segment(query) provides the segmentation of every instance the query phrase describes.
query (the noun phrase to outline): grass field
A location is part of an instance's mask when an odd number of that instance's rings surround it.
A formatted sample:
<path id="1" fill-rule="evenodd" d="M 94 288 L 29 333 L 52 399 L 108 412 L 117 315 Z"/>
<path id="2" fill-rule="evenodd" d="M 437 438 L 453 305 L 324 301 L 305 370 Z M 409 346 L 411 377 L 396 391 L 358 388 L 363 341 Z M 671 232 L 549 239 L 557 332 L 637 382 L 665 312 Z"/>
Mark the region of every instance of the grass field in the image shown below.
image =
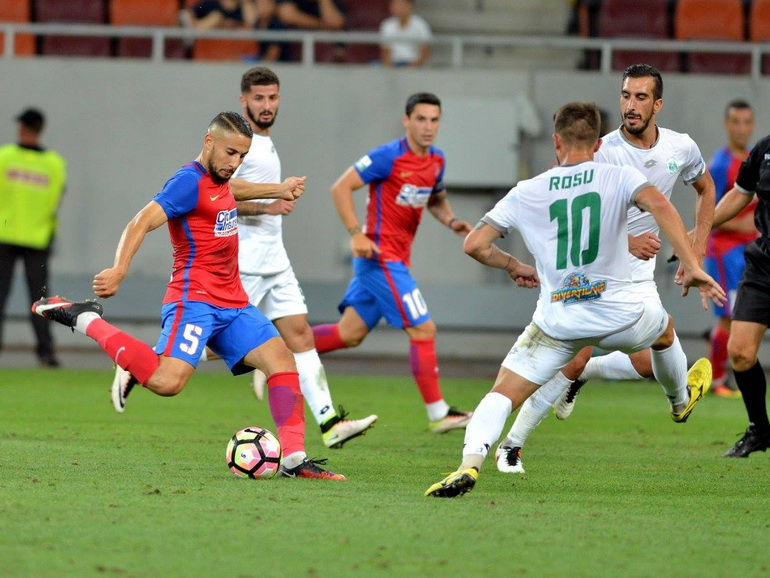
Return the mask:
<path id="1" fill-rule="evenodd" d="M 310 422 L 307 446 L 311 457 L 329 457 L 328 467 L 350 477 L 346 483 L 277 479 L 254 481 L 232 477 L 223 461 L 226 442 L 237 429 L 255 424 L 273 428 L 267 406 L 254 400 L 246 378 L 233 379 L 224 373 L 198 373 L 180 396 L 166 400 L 141 390 L 134 392 L 124 415 L 113 413 L 107 392 L 111 371 L 53 371 L 0 369 L 0 576 L 217 576 L 228 577 L 285 576 L 708 576 L 745 577 L 770 575 L 767 541 L 770 531 L 769 455 L 761 453 L 741 461 L 720 457 L 746 425 L 741 401 L 706 398 L 683 426 L 669 420 L 666 401 L 656 383 L 588 384 L 570 421 L 546 420 L 532 437 L 523 455 L 526 476 L 500 475 L 489 459 L 474 492 L 454 500 L 425 499 L 422 492 L 458 464 L 463 434 L 432 435 L 410 377 L 331 376 L 334 398 L 357 416 L 375 412 L 381 417 L 374 430 L 340 450 L 326 450 Z M 446 398 L 470 410 L 490 387 L 488 381 L 444 379 Z"/>

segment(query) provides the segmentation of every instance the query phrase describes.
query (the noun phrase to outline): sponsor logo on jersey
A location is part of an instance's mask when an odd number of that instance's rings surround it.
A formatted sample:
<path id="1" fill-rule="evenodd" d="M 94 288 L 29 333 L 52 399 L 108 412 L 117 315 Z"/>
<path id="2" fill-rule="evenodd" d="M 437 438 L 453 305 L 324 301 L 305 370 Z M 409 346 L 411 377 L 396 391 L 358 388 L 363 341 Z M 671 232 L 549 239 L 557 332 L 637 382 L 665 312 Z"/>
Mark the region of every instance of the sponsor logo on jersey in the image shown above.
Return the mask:
<path id="1" fill-rule="evenodd" d="M 214 233 L 215 237 L 225 237 L 237 234 L 237 209 L 225 210 L 218 212 L 214 229 Z"/>
<path id="2" fill-rule="evenodd" d="M 371 166 L 372 162 L 371 158 L 367 154 L 365 156 L 358 160 L 354 165 L 357 170 L 361 172 L 365 170 L 370 166 Z"/>
<path id="3" fill-rule="evenodd" d="M 657 163 L 658 162 L 654 159 L 649 159 L 651 160 L 646 161 L 643 166 L 648 169 L 649 169 L 656 165 Z"/>
<path id="4" fill-rule="evenodd" d="M 403 184 L 396 198 L 396 204 L 402 206 L 406 206 L 414 208 L 421 208 L 426 207 L 432 188 L 426 187 L 420 187 L 410 184 Z"/>
<path id="5" fill-rule="evenodd" d="M 607 288 L 607 284 L 606 280 L 591 282 L 589 278 L 583 273 L 579 272 L 569 274 L 565 279 L 563 287 L 551 293 L 551 303 L 563 302 L 564 306 L 602 298 L 601 295 Z"/>
<path id="6" fill-rule="evenodd" d="M 671 157 L 666 160 L 666 169 L 669 174 L 674 174 L 676 173 L 678 169 L 678 165 L 676 159 L 673 157 Z"/>

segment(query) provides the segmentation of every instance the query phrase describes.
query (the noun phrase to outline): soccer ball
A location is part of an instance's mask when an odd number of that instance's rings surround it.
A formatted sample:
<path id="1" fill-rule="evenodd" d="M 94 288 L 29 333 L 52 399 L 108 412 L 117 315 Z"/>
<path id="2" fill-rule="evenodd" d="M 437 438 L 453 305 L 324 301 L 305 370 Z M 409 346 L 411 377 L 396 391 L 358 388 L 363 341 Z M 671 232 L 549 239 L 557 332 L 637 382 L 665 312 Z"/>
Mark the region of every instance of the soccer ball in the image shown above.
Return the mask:
<path id="1" fill-rule="evenodd" d="M 267 429 L 257 426 L 251 426 L 236 432 L 229 441 L 226 451 L 226 462 L 231 472 L 238 477 L 245 477 L 257 479 L 273 477 L 277 472 L 280 465 L 282 454 L 281 444 L 275 435 Z"/>

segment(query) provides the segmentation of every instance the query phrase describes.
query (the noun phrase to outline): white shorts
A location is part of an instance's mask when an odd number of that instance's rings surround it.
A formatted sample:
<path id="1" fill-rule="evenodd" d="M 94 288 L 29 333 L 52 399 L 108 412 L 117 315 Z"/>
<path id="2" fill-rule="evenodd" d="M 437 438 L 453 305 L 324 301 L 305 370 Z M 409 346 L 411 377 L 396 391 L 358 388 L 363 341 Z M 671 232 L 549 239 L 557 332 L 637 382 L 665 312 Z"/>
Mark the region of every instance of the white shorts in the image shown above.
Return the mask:
<path id="1" fill-rule="evenodd" d="M 262 276 L 241 274 L 240 278 L 251 303 L 255 306 L 271 321 L 288 316 L 299 315 L 307 315 L 308 311 L 301 288 L 291 266 L 287 270 L 274 275 Z"/>
<path id="2" fill-rule="evenodd" d="M 642 315 L 635 324 L 610 335 L 578 340 L 559 340 L 546 335 L 534 323 L 530 323 L 518 339 L 501 365 L 539 386 L 545 384 L 574 357 L 579 350 L 587 346 L 596 346 L 610 351 L 617 350 L 629 353 L 649 348 L 667 328 L 669 316 L 663 307 L 656 292 L 654 299 L 642 292 L 644 308 Z"/>

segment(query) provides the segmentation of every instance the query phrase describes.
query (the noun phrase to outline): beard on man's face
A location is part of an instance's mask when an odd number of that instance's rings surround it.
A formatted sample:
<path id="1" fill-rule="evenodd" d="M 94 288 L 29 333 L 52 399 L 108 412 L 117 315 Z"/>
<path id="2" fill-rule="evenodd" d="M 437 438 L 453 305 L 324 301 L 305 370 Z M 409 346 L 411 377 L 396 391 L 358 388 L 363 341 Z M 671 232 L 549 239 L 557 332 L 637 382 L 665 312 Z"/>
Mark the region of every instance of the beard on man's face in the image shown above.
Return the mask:
<path id="1" fill-rule="evenodd" d="M 273 113 L 269 120 L 260 120 L 259 116 L 254 115 L 250 108 L 247 108 L 247 113 L 251 121 L 261 130 L 269 128 L 273 125 L 277 117 L 277 110 Z"/>

